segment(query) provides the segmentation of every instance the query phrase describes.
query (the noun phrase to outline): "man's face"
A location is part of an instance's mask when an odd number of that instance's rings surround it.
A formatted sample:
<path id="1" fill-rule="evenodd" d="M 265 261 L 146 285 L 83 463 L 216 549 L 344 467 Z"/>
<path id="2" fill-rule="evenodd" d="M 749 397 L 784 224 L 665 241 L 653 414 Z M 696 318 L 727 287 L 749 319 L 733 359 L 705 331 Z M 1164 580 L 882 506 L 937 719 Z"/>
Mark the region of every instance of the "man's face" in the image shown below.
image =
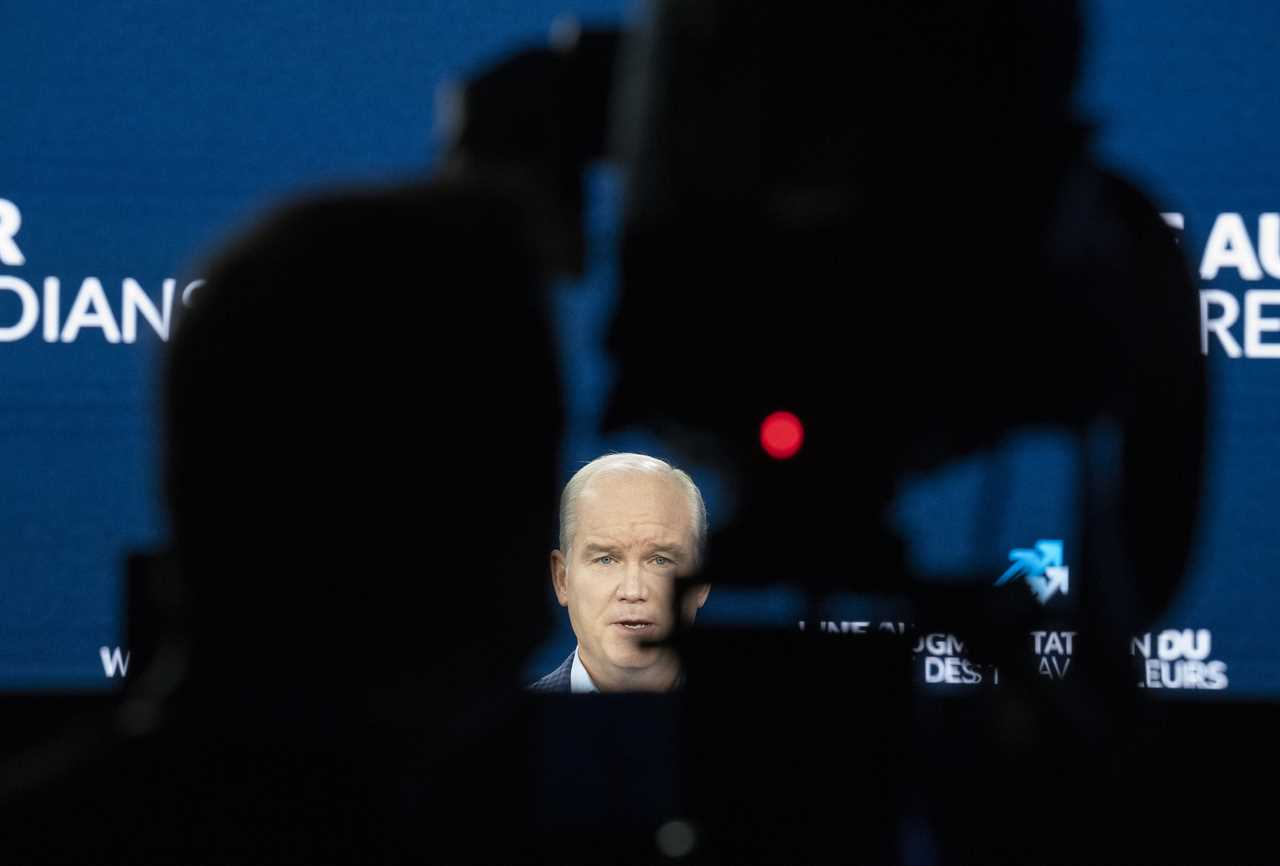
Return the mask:
<path id="1" fill-rule="evenodd" d="M 551 561 L 553 581 L 559 603 L 568 609 L 581 660 L 600 688 L 667 688 L 679 672 L 673 650 L 645 645 L 668 635 L 674 626 L 672 608 L 677 578 L 691 573 L 695 565 L 694 517 L 688 498 L 677 480 L 667 475 L 631 472 L 604 472 L 590 480 L 577 499 L 577 521 L 568 556 L 555 550 Z M 703 586 L 685 596 L 682 614 L 690 623 L 710 590 Z"/>

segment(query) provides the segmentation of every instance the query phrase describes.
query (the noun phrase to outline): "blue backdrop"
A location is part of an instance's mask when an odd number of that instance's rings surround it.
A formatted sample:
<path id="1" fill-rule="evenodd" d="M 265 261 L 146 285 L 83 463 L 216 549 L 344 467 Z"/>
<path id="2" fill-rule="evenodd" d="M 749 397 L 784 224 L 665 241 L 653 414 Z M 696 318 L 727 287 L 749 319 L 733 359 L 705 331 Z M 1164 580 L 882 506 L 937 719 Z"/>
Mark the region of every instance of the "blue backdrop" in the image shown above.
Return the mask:
<path id="1" fill-rule="evenodd" d="M 555 16 L 570 11 L 588 23 L 621 21 L 622 2 L 374 2 L 355 7 L 329 2 L 182 4 L 131 0 L 104 6 L 9 2 L 0 42 L 0 463 L 0 687 L 105 688 L 119 676 L 121 560 L 126 549 L 151 546 L 165 537 L 155 472 L 154 375 L 169 305 L 180 304 L 200 255 L 264 207 L 314 187 L 421 176 L 433 161 L 433 104 L 437 85 L 523 44 L 544 41 Z M 1080 98 L 1106 161 L 1141 181 L 1181 232 L 1183 249 L 1201 276 L 1214 399 L 1205 517 L 1188 588 L 1155 630 L 1206 630 L 1211 646 L 1154 637 L 1151 658 L 1220 660 L 1231 694 L 1280 693 L 1280 653 L 1267 628 L 1280 606 L 1269 563 L 1280 554 L 1273 516 L 1280 512 L 1280 333 L 1280 227 L 1280 184 L 1271 148 L 1280 130 L 1272 56 L 1280 31 L 1280 7 L 1263 0 L 1225 0 L 1211 6 L 1186 0 L 1098 0 L 1090 8 L 1088 59 Z M 907 487 L 898 510 L 919 567 L 942 569 L 958 560 L 990 562 L 996 579 L 1015 550 L 1038 550 L 1039 541 L 1064 540 L 1063 567 L 1071 566 L 1071 453 L 1059 441 L 1032 438 L 1009 443 L 1002 459 L 1013 468 L 1014 488 L 987 548 L 972 551 L 978 464 L 962 465 Z M 595 431 L 612 374 L 599 345 L 614 299 L 612 251 L 616 238 L 618 181 L 608 170 L 596 170 L 590 180 L 591 259 L 586 280 L 557 288 L 557 325 L 566 363 L 570 417 L 563 472 L 610 449 L 663 451 L 641 435 L 602 439 Z M 779 592 L 753 596 L 712 595 L 705 616 L 795 619 L 794 599 Z M 566 624 L 530 663 L 530 673 L 553 667 L 574 645 Z M 696 473 L 716 522 L 722 502 L 715 478 Z"/>

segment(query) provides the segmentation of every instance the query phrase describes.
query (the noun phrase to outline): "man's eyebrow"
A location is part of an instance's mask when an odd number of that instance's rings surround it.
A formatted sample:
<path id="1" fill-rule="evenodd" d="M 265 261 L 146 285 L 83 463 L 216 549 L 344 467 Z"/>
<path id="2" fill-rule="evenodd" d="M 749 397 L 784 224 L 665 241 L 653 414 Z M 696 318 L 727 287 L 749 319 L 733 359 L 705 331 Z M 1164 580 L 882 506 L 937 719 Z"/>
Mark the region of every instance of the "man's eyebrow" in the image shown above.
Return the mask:
<path id="1" fill-rule="evenodd" d="M 615 545 L 602 542 L 588 542 L 582 546 L 583 553 L 613 553 L 616 549 Z"/>

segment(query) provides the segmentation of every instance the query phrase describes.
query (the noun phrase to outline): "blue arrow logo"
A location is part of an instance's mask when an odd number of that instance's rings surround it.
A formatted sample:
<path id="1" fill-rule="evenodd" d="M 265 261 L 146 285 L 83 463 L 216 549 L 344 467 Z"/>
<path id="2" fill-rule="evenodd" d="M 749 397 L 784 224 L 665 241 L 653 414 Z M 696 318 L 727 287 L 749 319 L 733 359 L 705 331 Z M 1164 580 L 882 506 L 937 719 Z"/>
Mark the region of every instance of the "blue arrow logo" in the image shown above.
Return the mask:
<path id="1" fill-rule="evenodd" d="M 1043 605 L 1056 593 L 1067 594 L 1069 589 L 1069 571 L 1064 565 L 1062 540 L 1038 540 L 1033 549 L 1013 549 L 1009 555 L 1011 565 L 993 584 L 998 587 L 1022 578 Z"/>

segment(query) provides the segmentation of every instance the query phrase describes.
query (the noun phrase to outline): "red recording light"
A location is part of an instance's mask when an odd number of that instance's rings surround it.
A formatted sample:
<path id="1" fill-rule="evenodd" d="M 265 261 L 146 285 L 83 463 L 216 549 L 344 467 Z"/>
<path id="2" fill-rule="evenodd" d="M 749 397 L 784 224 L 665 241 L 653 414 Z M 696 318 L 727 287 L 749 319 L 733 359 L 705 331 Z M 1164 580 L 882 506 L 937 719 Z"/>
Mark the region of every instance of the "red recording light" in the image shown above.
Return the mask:
<path id="1" fill-rule="evenodd" d="M 774 459 L 784 460 L 793 457 L 801 448 L 804 438 L 803 424 L 794 414 L 784 411 L 777 411 L 765 418 L 760 428 L 760 439 L 762 447 Z"/>

